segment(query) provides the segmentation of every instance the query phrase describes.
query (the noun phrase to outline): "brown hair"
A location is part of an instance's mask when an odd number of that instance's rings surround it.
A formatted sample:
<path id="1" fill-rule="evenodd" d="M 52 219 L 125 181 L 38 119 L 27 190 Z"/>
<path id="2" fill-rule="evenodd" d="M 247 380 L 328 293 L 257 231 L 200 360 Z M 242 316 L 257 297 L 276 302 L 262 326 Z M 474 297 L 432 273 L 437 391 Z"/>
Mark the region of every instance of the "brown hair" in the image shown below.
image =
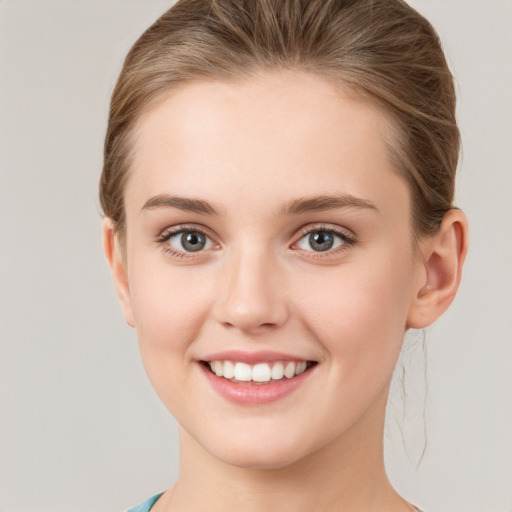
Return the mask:
<path id="1" fill-rule="evenodd" d="M 452 76 L 448 67 L 436 32 L 427 20 L 401 0 L 180 0 L 143 33 L 127 55 L 112 97 L 104 150 L 104 165 L 100 185 L 100 199 L 104 214 L 112 219 L 117 234 L 123 237 L 125 225 L 123 194 L 130 167 L 134 127 L 141 114 L 172 88 L 195 79 L 226 79 L 248 76 L 262 69 L 296 69 L 332 78 L 345 87 L 376 101 L 389 113 L 395 127 L 388 143 L 391 157 L 409 184 L 412 194 L 414 231 L 418 235 L 428 235 L 436 232 L 445 213 L 452 207 L 455 174 L 459 152 L 460 138 L 455 116 L 455 94 Z"/>

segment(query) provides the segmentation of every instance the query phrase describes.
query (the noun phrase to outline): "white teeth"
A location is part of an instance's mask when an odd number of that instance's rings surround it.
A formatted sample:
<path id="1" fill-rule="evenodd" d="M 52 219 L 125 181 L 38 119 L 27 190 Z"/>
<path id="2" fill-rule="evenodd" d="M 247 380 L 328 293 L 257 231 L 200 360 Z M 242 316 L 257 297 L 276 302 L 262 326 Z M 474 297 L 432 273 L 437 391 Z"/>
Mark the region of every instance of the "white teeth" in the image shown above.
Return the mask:
<path id="1" fill-rule="evenodd" d="M 288 362 L 285 368 L 284 369 L 284 376 L 288 378 L 293 378 L 291 377 L 295 376 L 295 366 L 296 366 L 294 362 Z"/>
<path id="2" fill-rule="evenodd" d="M 286 363 L 281 362 L 269 363 L 259 363 L 252 366 L 246 363 L 241 362 L 223 361 L 216 360 L 208 363 L 211 369 L 217 376 L 244 382 L 248 382 L 252 381 L 261 383 L 268 382 L 272 380 L 281 380 L 284 376 L 288 379 L 301 374 L 307 369 L 307 361 L 302 361 L 296 362 L 290 361 Z"/>
<path id="3" fill-rule="evenodd" d="M 305 371 L 307 367 L 307 363 L 305 361 L 301 361 L 297 363 L 295 371 L 295 375 L 299 375 Z"/>
<path id="4" fill-rule="evenodd" d="M 221 361 L 213 361 L 211 365 L 212 369 L 217 376 L 223 376 L 223 366 Z"/>
<path id="5" fill-rule="evenodd" d="M 282 379 L 284 375 L 284 371 L 283 364 L 279 362 L 273 365 L 271 372 L 271 378 L 274 380 L 278 380 Z"/>
<path id="6" fill-rule="evenodd" d="M 252 370 L 250 365 L 245 363 L 237 362 L 234 367 L 234 378 L 239 381 L 252 381 Z"/>
<path id="7" fill-rule="evenodd" d="M 224 361 L 224 368 L 223 375 L 225 378 L 230 379 L 234 377 L 235 376 L 234 365 L 231 361 Z"/>
<path id="8" fill-rule="evenodd" d="M 256 382 L 266 382 L 270 381 L 271 377 L 271 369 L 267 363 L 261 363 L 255 365 L 252 369 L 252 380 Z"/>

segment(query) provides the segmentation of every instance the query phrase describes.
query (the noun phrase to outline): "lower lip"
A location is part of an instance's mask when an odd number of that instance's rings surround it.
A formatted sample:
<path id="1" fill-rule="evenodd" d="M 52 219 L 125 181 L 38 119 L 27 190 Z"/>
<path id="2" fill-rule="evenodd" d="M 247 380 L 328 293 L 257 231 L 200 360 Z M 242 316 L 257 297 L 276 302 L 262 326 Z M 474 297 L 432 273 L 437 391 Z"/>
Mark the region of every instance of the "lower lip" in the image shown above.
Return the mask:
<path id="1" fill-rule="evenodd" d="M 215 391 L 224 398 L 236 404 L 251 405 L 268 404 L 279 400 L 289 395 L 302 385 L 312 372 L 313 368 L 309 368 L 303 373 L 290 379 L 285 378 L 264 384 L 244 383 L 236 383 L 222 377 L 219 377 L 201 364 L 200 365 L 203 373 Z"/>

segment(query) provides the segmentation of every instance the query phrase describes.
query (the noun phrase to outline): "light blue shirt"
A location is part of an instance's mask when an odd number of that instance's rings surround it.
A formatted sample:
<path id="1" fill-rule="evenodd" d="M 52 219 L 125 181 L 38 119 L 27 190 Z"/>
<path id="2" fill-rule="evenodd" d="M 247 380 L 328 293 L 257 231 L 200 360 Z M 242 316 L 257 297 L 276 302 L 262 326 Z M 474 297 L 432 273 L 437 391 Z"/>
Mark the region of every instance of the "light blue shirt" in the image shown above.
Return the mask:
<path id="1" fill-rule="evenodd" d="M 140 504 L 126 511 L 127 512 L 149 512 L 152 507 L 154 504 L 162 494 L 163 493 L 161 493 L 152 497 Z"/>

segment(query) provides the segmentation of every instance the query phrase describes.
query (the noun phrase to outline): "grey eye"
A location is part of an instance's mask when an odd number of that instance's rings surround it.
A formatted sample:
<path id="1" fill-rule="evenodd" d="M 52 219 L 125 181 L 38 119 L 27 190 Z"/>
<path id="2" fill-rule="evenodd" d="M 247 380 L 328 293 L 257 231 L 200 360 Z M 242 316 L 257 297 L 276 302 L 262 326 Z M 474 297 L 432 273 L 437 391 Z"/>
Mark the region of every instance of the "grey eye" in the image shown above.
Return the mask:
<path id="1" fill-rule="evenodd" d="M 317 232 L 309 234 L 309 243 L 313 250 L 318 251 L 325 251 L 331 249 L 334 244 L 334 237 L 332 233 L 324 232 Z"/>
<path id="2" fill-rule="evenodd" d="M 184 252 L 197 252 L 210 247 L 212 242 L 205 234 L 198 231 L 189 230 L 191 231 L 181 231 L 169 237 L 167 243 L 179 251 Z"/>
<path id="3" fill-rule="evenodd" d="M 345 243 L 345 240 L 339 235 L 331 231 L 323 230 L 315 230 L 302 237 L 298 243 L 298 247 L 304 250 L 311 250 L 317 252 L 324 252 L 340 246 Z"/>
<path id="4" fill-rule="evenodd" d="M 199 251 L 205 247 L 206 243 L 206 239 L 203 234 L 196 232 L 184 232 L 181 237 L 181 243 L 183 247 L 186 251 L 193 252 Z"/>

